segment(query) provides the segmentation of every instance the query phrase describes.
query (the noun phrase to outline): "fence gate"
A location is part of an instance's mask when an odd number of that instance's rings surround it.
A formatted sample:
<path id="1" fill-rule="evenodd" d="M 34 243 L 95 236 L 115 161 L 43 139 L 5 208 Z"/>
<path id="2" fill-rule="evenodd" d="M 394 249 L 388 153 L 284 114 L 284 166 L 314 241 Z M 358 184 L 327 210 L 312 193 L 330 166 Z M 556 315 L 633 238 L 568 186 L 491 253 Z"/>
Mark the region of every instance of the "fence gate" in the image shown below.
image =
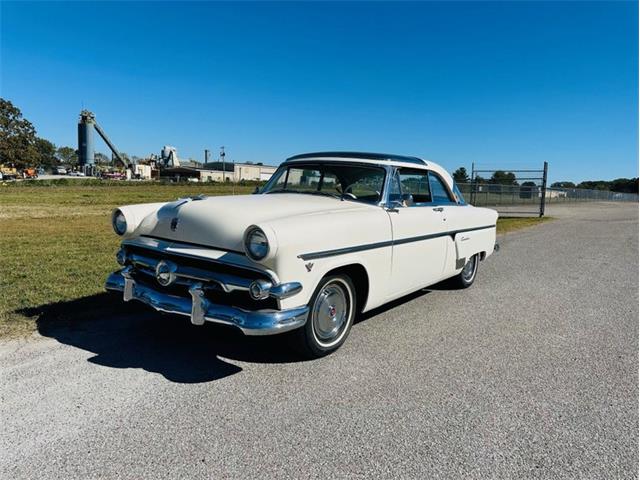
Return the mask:
<path id="1" fill-rule="evenodd" d="M 517 170 L 487 169 L 476 169 L 475 162 L 472 166 L 471 178 L 468 184 L 459 184 L 459 188 L 472 205 L 493 208 L 503 215 L 524 216 L 543 216 L 545 212 L 545 204 L 547 197 L 547 181 L 548 163 L 544 162 L 543 167 L 538 170 L 533 169 Z"/>

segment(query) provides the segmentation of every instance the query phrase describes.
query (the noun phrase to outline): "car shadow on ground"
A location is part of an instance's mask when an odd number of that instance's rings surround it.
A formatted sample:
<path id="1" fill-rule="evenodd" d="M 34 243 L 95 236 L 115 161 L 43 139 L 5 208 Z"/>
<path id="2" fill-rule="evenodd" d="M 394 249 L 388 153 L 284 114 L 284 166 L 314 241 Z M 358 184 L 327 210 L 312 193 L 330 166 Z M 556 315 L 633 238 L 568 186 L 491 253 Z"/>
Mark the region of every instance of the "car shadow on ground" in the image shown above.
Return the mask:
<path id="1" fill-rule="evenodd" d="M 38 332 L 42 335 L 95 354 L 88 361 L 95 364 L 115 368 L 138 368 L 160 374 L 170 381 L 180 383 L 198 383 L 216 380 L 241 372 L 242 368 L 226 360 L 255 363 L 285 363 L 305 361 L 288 346 L 288 335 L 249 337 L 234 328 L 208 323 L 202 326 L 193 326 L 187 317 L 161 314 L 138 302 L 123 303 L 119 294 L 101 293 L 78 299 L 18 310 L 19 314 L 36 318 Z M 372 318 L 403 304 L 422 297 L 433 290 L 450 289 L 443 283 L 413 293 L 359 316 L 356 323 Z"/>
<path id="2" fill-rule="evenodd" d="M 201 383 L 219 379 L 241 372 L 242 368 L 224 359 L 236 360 L 244 362 L 275 363 L 295 362 L 303 360 L 288 348 L 282 335 L 271 337 L 247 337 L 233 328 L 207 323 L 202 326 L 193 326 L 187 317 L 160 314 L 138 302 L 123 303 L 120 296 L 107 293 L 103 293 L 78 299 L 20 310 L 20 314 L 36 318 L 38 332 L 42 335 L 96 354 L 88 360 L 95 364 L 116 368 L 139 368 L 160 374 L 171 381 L 179 383 Z"/>

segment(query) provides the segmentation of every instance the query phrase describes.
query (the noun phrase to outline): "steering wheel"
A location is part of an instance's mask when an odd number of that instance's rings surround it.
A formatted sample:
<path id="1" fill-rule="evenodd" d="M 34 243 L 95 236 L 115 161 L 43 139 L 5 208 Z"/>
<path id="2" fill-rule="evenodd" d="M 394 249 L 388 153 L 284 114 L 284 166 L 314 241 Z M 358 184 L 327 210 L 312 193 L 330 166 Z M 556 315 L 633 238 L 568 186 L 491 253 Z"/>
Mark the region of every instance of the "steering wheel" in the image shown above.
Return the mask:
<path id="1" fill-rule="evenodd" d="M 348 197 L 354 200 L 357 200 L 357 197 L 352 193 L 347 191 L 351 187 L 347 187 L 344 191 L 338 186 L 336 186 L 335 189 L 339 192 L 341 196 L 346 197 Z"/>

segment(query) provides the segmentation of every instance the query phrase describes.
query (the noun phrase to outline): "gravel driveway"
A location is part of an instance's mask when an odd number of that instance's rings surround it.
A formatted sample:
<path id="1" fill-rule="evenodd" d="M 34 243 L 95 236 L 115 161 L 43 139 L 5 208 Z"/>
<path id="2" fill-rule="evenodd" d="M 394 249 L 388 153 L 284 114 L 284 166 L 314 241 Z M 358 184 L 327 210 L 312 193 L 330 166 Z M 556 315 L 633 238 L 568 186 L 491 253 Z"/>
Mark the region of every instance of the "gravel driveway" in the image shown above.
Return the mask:
<path id="1" fill-rule="evenodd" d="M 220 326 L 192 327 L 187 320 L 141 312 L 110 318 L 97 317 L 76 326 L 41 328 L 42 337 L 0 343 L 0 477 L 8 479 L 31 478 L 456 478 L 638 478 L 638 205 L 593 204 L 548 209 L 559 220 L 501 237 L 501 251 L 481 264 L 477 283 L 466 291 L 449 291 L 442 287 L 422 292 L 374 313 L 355 325 L 345 346 L 337 353 L 318 361 L 298 362 L 277 338 L 245 338 Z"/>

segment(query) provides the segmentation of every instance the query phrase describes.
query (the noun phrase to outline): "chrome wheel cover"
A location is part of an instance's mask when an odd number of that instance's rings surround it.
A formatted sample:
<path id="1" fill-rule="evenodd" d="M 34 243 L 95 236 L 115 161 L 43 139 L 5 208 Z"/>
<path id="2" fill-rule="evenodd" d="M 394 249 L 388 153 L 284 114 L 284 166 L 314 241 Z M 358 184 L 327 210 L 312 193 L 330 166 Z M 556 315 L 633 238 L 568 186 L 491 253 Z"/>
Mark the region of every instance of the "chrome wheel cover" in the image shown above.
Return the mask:
<path id="1" fill-rule="evenodd" d="M 474 279 L 477 269 L 477 255 L 474 255 L 465 265 L 461 273 L 462 277 L 465 282 L 470 283 Z"/>
<path id="2" fill-rule="evenodd" d="M 317 296 L 312 307 L 311 316 L 313 333 L 318 343 L 324 347 L 329 347 L 339 342 L 346 331 L 351 316 L 352 300 L 350 289 L 345 283 L 340 280 L 333 280 L 324 286 Z"/>

